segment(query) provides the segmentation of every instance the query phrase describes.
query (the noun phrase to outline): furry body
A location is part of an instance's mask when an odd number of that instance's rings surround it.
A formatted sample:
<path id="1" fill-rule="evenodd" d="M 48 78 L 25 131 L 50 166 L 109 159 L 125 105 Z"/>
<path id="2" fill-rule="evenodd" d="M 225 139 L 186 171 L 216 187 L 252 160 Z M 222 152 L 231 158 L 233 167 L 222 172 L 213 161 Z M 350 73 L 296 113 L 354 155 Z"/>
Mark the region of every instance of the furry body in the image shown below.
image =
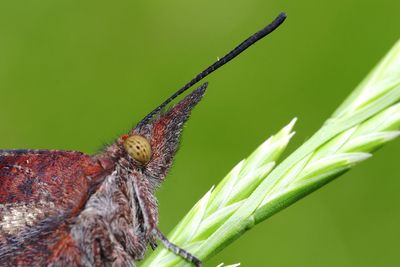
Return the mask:
<path id="1" fill-rule="evenodd" d="M 191 110 L 203 96 L 206 86 L 202 86 L 190 94 L 167 112 L 159 114 L 155 119 L 130 131 L 128 135 L 123 135 L 101 153 L 91 156 L 78 152 L 73 152 L 42 150 L 28 150 L 0 151 L 0 266 L 134 266 L 134 262 L 142 259 L 149 244 L 155 249 L 157 239 L 176 253 L 199 266 L 200 262 L 189 253 L 169 242 L 158 229 L 158 210 L 154 191 L 165 178 L 178 148 L 179 140 L 184 122 L 188 119 Z M 129 155 L 124 147 L 124 140 L 136 134 L 148 140 L 152 150 L 151 159 L 144 165 Z"/>
<path id="2" fill-rule="evenodd" d="M 128 135 L 124 135 L 98 155 L 90 156 L 78 152 L 21 150 L 17 151 L 0 151 L 0 266 L 134 266 L 134 261 L 142 258 L 149 243 L 154 249 L 157 240 L 161 241 L 166 247 L 197 266 L 202 265 L 199 260 L 183 249 L 169 242 L 157 227 L 158 221 L 158 211 L 153 191 L 165 178 L 177 149 L 183 125 L 187 120 L 193 107 L 200 101 L 207 86 L 207 82 L 195 90 L 166 113 L 161 112 L 169 103 L 195 84 L 234 58 L 281 25 L 287 16 L 282 12 L 273 22 L 245 40 L 230 52 L 200 73 L 145 117 Z"/>

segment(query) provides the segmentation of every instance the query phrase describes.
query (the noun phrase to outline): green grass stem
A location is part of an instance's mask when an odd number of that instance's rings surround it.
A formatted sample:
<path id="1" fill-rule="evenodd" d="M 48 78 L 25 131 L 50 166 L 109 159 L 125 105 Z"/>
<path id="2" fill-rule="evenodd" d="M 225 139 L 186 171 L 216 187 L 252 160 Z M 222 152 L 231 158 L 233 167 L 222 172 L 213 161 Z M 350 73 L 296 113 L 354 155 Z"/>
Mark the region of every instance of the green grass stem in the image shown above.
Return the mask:
<path id="1" fill-rule="evenodd" d="M 341 175 L 357 164 L 369 158 L 375 150 L 400 135 L 400 55 L 400 40 L 376 67 L 313 136 L 278 165 L 279 158 L 294 134 L 293 129 L 296 119 L 292 121 L 275 135 L 271 137 L 260 146 L 247 158 L 238 163 L 217 186 L 210 189 L 186 215 L 168 236 L 170 240 L 205 261 L 220 251 L 252 227 Z M 187 262 L 160 246 L 141 266 L 191 266 Z"/>

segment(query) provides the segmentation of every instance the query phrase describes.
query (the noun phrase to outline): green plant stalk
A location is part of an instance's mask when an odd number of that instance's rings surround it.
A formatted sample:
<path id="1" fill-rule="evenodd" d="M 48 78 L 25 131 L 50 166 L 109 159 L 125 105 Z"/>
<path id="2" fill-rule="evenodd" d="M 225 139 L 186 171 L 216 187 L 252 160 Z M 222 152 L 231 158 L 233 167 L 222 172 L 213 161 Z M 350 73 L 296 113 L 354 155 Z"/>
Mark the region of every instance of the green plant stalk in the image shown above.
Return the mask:
<path id="1" fill-rule="evenodd" d="M 400 120 L 400 104 L 396 103 L 400 100 L 400 40 L 378 65 L 313 136 L 280 164 L 275 167 L 276 162 L 293 135 L 292 129 L 295 120 L 263 144 L 245 160 L 239 163 L 221 182 L 215 189 L 211 189 L 189 212 L 169 236 L 170 240 L 180 246 L 185 248 L 204 261 L 208 259 L 255 225 L 344 173 L 356 164 L 370 157 L 372 152 L 387 142 L 399 136 Z M 144 262 L 143 266 L 190 266 L 187 262 L 165 249 L 159 248 Z"/>

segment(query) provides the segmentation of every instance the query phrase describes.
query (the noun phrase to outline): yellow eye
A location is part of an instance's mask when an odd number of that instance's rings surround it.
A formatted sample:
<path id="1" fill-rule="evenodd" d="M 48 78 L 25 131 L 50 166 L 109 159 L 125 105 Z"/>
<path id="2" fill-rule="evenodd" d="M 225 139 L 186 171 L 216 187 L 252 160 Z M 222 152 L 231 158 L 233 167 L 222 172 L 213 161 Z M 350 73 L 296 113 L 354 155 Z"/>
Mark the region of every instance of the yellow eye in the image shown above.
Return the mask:
<path id="1" fill-rule="evenodd" d="M 124 142 L 123 144 L 126 151 L 130 156 L 136 160 L 144 165 L 144 164 L 148 163 L 151 158 L 152 150 L 151 152 L 151 147 L 147 139 L 142 136 L 136 135 L 132 135 L 134 136 L 129 136 Z"/>

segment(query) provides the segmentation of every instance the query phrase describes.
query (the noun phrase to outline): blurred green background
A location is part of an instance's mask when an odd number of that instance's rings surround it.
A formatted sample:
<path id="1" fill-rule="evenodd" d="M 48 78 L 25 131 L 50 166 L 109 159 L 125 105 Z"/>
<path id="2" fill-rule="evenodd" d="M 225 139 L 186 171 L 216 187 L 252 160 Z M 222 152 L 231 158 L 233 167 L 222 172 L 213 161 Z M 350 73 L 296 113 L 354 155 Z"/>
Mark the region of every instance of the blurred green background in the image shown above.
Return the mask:
<path id="1" fill-rule="evenodd" d="M 290 152 L 310 137 L 387 51 L 400 36 L 400 1 L 389 0 L 375 1 L 267 1 L 263 0 L 231 1 L 57 1 L 44 0 L 40 1 L 1 1 L 0 6 L 0 111 L 1 117 L 0 148 L 40 148 L 74 150 L 92 153 L 128 129 L 190 78 L 275 17 L 279 11 L 287 11 L 287 22 L 277 31 L 221 70 L 206 79 L 210 84 L 206 97 L 193 113 L 184 133 L 182 145 L 170 175 L 158 193 L 161 227 L 166 234 L 202 195 L 215 184 L 241 159 L 245 157 L 270 135 L 274 133 L 295 116 L 299 117 L 296 136 L 289 148 Z M 400 197 L 399 162 L 400 142 L 396 140 L 382 149 L 371 159 L 357 167 L 349 173 L 257 226 L 205 265 L 214 266 L 221 262 L 230 263 L 241 262 L 243 266 L 394 266 L 400 263 Z"/>

